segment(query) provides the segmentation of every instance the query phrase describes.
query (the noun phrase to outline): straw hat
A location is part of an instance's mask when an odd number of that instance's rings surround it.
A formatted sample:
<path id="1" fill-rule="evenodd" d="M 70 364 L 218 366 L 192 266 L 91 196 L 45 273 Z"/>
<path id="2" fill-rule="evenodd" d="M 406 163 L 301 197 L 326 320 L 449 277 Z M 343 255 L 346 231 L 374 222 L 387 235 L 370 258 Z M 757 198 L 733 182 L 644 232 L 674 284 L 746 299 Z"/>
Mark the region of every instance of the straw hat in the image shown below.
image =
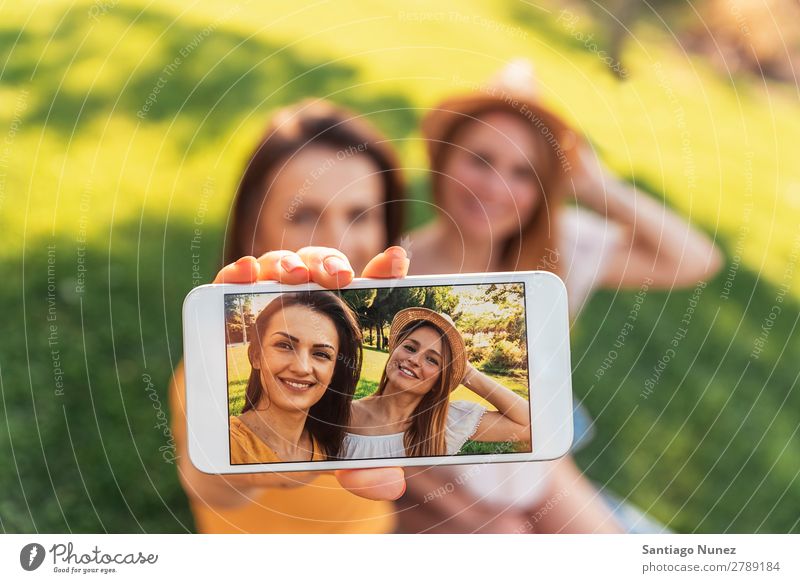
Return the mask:
<path id="1" fill-rule="evenodd" d="M 443 147 L 451 138 L 450 133 L 457 123 L 476 117 L 489 110 L 503 109 L 516 112 L 530 120 L 532 131 L 539 136 L 547 135 L 550 131 L 558 146 L 566 156 L 571 158 L 578 142 L 578 136 L 564 120 L 542 105 L 539 97 L 532 65 L 528 60 L 518 59 L 508 64 L 486 83 L 476 86 L 474 91 L 446 99 L 431 109 L 422 120 L 421 129 L 427 145 L 430 161 L 437 161 Z"/>
<path id="2" fill-rule="evenodd" d="M 400 332 L 407 326 L 413 323 L 424 321 L 434 325 L 444 332 L 444 340 L 448 343 L 452 357 L 452 377 L 450 391 L 456 388 L 462 381 L 466 370 L 466 351 L 462 336 L 449 316 L 423 307 L 413 307 L 399 311 L 394 317 L 390 328 L 389 345 L 389 353 L 393 351 L 399 338 Z"/>

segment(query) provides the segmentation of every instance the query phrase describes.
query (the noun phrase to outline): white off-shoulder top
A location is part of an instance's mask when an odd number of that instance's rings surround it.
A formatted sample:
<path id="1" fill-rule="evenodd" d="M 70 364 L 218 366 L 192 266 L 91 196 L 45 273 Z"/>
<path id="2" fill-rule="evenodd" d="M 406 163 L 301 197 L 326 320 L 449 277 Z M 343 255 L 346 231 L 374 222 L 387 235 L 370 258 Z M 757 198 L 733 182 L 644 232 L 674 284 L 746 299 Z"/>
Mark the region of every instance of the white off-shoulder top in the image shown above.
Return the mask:
<path id="1" fill-rule="evenodd" d="M 385 435 L 362 435 L 347 432 L 343 444 L 343 458 L 348 459 L 361 459 L 405 457 L 404 432 Z M 486 408 L 479 404 L 467 401 L 454 401 L 449 404 L 445 436 L 447 455 L 456 455 L 470 437 L 474 436 Z"/>

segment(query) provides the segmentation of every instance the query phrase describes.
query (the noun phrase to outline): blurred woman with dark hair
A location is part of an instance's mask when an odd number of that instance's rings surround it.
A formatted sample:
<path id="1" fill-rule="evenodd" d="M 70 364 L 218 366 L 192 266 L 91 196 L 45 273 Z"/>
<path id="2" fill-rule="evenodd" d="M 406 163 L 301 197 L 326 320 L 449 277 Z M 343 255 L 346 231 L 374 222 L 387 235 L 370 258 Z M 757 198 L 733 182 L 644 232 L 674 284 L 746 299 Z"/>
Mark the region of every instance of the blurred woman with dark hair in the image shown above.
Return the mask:
<path id="1" fill-rule="evenodd" d="M 379 251 L 399 240 L 402 229 L 405 185 L 397 157 L 389 141 L 364 119 L 356 114 L 324 100 L 307 99 L 277 112 L 272 118 L 262 138 L 250 158 L 237 189 L 224 251 L 226 265 L 246 255 L 258 256 L 266 250 L 285 249 L 296 250 L 309 245 L 332 247 L 341 250 L 354 265 L 363 266 Z"/>
<path id="2" fill-rule="evenodd" d="M 330 289 L 348 285 L 356 269 L 365 277 L 403 277 L 409 269 L 404 249 L 388 246 L 399 237 L 402 215 L 403 179 L 390 143 L 363 117 L 323 100 L 309 99 L 277 111 L 246 165 L 234 202 L 224 251 L 225 263 L 214 282 L 243 283 L 265 280 L 294 284 L 312 281 Z M 331 533 L 391 532 L 394 522 L 392 505 L 386 502 L 400 495 L 405 486 L 401 468 L 274 474 L 207 475 L 194 468 L 186 455 L 185 380 L 182 364 L 176 368 L 170 390 L 173 431 L 179 453 L 179 474 L 200 532 Z M 293 447 L 274 455 L 309 459 L 313 442 L 305 425 L 295 424 L 294 429 L 305 428 Z M 262 406 L 261 398 L 251 391 L 251 409 L 241 417 L 254 417 Z M 326 456 L 336 456 L 338 436 L 324 446 Z M 277 446 L 265 432 L 262 441 Z M 289 380 L 306 381 L 311 374 Z M 251 428 L 257 432 L 264 427 L 254 423 Z"/>

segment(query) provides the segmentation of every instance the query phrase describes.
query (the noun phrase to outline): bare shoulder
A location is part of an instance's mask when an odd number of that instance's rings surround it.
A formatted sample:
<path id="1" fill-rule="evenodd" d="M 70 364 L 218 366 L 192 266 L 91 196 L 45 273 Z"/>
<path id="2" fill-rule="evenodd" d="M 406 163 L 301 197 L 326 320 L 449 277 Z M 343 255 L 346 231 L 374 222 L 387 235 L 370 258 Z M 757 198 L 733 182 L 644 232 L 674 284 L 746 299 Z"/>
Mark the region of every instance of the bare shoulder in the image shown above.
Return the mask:
<path id="1" fill-rule="evenodd" d="M 403 241 L 411 247 L 419 246 L 426 246 L 434 243 L 437 237 L 438 230 L 438 222 L 434 220 L 424 224 L 403 236 Z"/>
<path id="2" fill-rule="evenodd" d="M 409 274 L 414 275 L 428 274 L 436 271 L 436 266 L 432 260 L 436 256 L 429 251 L 432 249 L 436 249 L 439 241 L 439 229 L 436 221 L 432 221 L 406 235 L 401 242 L 409 255 L 410 263 Z"/>

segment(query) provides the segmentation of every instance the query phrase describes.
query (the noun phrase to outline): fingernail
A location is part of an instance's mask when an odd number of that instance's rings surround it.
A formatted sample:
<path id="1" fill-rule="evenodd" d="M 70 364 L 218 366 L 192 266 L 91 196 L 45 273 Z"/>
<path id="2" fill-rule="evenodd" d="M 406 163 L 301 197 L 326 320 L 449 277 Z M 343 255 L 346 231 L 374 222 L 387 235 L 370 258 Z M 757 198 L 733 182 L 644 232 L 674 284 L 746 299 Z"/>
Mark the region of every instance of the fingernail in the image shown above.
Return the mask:
<path id="1" fill-rule="evenodd" d="M 387 249 L 384 253 L 391 258 L 398 259 L 402 259 L 406 258 L 406 253 L 405 249 L 399 246 L 392 246 Z"/>
<path id="2" fill-rule="evenodd" d="M 287 272 L 291 272 L 297 269 L 307 269 L 306 265 L 305 265 L 298 255 L 286 255 L 281 258 L 280 263 L 282 268 Z"/>
<path id="3" fill-rule="evenodd" d="M 325 269 L 329 275 L 336 275 L 342 272 L 347 271 L 351 271 L 349 264 L 340 258 L 335 256 L 330 256 L 325 259 L 323 263 Z"/>
<path id="4" fill-rule="evenodd" d="M 402 490 L 399 496 L 398 495 L 398 499 L 402 497 L 405 493 L 407 489 L 407 483 L 404 478 Z"/>

